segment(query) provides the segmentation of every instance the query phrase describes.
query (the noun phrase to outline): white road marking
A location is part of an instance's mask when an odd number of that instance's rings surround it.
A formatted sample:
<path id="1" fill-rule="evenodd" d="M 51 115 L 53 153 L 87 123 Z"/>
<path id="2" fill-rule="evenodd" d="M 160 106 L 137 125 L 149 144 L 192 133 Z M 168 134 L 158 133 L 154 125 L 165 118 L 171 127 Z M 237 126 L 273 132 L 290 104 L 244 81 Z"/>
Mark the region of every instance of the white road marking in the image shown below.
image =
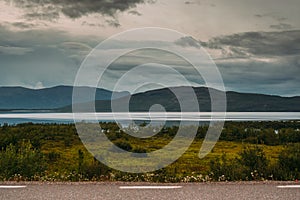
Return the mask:
<path id="1" fill-rule="evenodd" d="M 282 186 L 277 186 L 277 188 L 300 188 L 300 185 L 284 185 Z"/>
<path id="2" fill-rule="evenodd" d="M 0 185 L 0 189 L 13 189 L 24 188 L 27 186 L 19 186 L 15 185 L 17 186 L 5 185 Z"/>
<path id="3" fill-rule="evenodd" d="M 181 186 L 121 186 L 118 188 L 123 189 L 179 189 L 183 187 Z"/>

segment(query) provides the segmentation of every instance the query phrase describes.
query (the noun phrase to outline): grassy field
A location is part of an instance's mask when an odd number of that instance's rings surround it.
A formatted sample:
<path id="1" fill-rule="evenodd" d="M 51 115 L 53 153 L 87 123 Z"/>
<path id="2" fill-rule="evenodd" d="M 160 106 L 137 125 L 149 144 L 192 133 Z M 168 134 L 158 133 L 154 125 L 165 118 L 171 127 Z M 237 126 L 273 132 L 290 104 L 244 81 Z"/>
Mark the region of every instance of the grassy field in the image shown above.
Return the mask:
<path id="1" fill-rule="evenodd" d="M 198 157 L 199 151 L 203 141 L 203 139 L 195 139 L 187 151 L 175 162 L 169 166 L 165 169 L 168 173 L 173 174 L 171 173 L 181 176 L 189 174 L 201 174 L 205 175 L 210 173 L 210 161 L 225 154 L 228 159 L 233 159 L 239 156 L 239 154 L 245 146 L 249 147 L 253 147 L 258 146 L 262 148 L 266 155 L 268 159 L 272 163 L 277 163 L 280 152 L 284 149 L 284 145 L 269 146 L 267 145 L 260 145 L 231 141 L 218 141 L 212 151 L 205 158 L 201 159 Z M 61 141 L 57 141 L 50 144 L 44 145 L 41 149 L 42 153 L 48 155 L 54 152 L 60 156 L 55 161 L 50 164 L 49 171 L 55 172 L 62 171 L 76 171 L 79 160 L 78 155 L 79 148 L 84 154 L 84 163 L 93 163 L 93 155 L 89 152 L 86 149 L 82 144 L 73 145 L 65 148 Z M 156 140 L 148 140 L 145 142 L 143 142 L 143 148 L 153 151 L 162 147 L 171 140 L 167 138 L 160 138 Z M 141 144 L 132 142 L 131 144 L 133 149 L 140 148 Z M 127 163 L 119 163 L 125 165 Z"/>
<path id="2" fill-rule="evenodd" d="M 139 174 L 124 173 L 110 168 L 96 160 L 86 147 L 91 148 L 96 156 L 101 156 L 101 150 L 106 147 L 97 145 L 97 140 L 92 140 L 84 146 L 77 134 L 74 125 L 40 124 L 26 124 L 14 126 L 0 126 L 0 145 L 2 149 L 0 159 L 0 180 L 46 180 L 55 181 L 100 180 L 145 181 L 173 182 L 184 181 L 236 180 L 261 180 L 265 179 L 284 180 L 294 180 L 300 177 L 298 168 L 300 164 L 299 147 L 299 134 L 293 130 L 297 130 L 299 123 L 293 124 L 275 124 L 279 131 L 277 135 L 270 128 L 270 122 L 256 124 L 261 131 L 251 134 L 241 132 L 246 129 L 242 126 L 252 127 L 258 130 L 253 124 L 237 123 L 228 124 L 226 132 L 221 134 L 221 139 L 216 144 L 213 149 L 205 158 L 201 159 L 198 156 L 203 140 L 201 126 L 196 137 L 187 150 L 175 162 L 164 168 L 154 172 Z M 152 137 L 145 139 L 137 139 L 124 133 L 120 132 L 116 124 L 109 123 L 101 125 L 106 130 L 111 130 L 106 135 L 113 143 L 123 149 L 134 153 L 143 152 L 149 154 L 169 144 L 176 133 L 176 127 L 169 128 Z M 128 153 L 127 160 L 121 161 L 111 155 L 111 162 L 116 162 L 121 165 L 134 165 L 132 154 Z M 30 171 L 30 167 L 25 173 L 21 170 L 27 166 L 32 166 L 37 171 Z M 161 154 L 161 160 L 173 155 Z M 183 136 L 178 142 L 178 144 L 186 142 Z M 174 153 L 181 149 L 174 147 Z M 248 141 L 256 141 L 254 144 Z M 252 163 L 247 162 L 254 159 Z M 255 135 L 256 140 L 252 140 Z M 271 144 L 267 145 L 263 142 Z M 143 163 L 147 165 L 151 163 Z"/>

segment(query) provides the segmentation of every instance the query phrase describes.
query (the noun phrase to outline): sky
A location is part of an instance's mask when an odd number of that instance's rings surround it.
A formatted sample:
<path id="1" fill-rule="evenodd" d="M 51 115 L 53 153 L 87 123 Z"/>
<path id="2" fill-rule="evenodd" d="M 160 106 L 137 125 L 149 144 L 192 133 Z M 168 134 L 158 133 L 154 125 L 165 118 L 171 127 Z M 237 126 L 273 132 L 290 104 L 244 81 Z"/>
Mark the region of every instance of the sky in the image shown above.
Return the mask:
<path id="1" fill-rule="evenodd" d="M 204 0 L 84 0 L 0 0 L 0 86 L 21 86 L 35 89 L 60 85 L 73 85 L 79 69 L 83 61 L 96 46 L 116 34 L 133 29 L 147 27 L 159 27 L 173 30 L 183 33 L 183 37 L 166 42 L 165 37 L 155 41 L 164 48 L 175 45 L 179 48 L 203 48 L 211 58 L 218 68 L 223 79 L 226 90 L 287 96 L 300 96 L 300 23 L 299 0 Z M 114 89 L 113 84 L 126 72 L 138 64 L 158 63 L 162 66 L 153 65 L 154 73 L 159 74 L 175 86 L 181 85 L 181 81 L 176 74 L 168 73 L 163 65 L 178 66 L 174 69 L 182 70 L 182 74 L 188 78 L 193 86 L 201 86 L 206 84 L 197 76 L 188 63 L 171 54 L 159 51 L 150 50 L 133 52 L 115 61 L 106 73 L 104 78 L 107 89 Z M 149 40 L 141 35 L 137 35 L 129 41 L 115 41 L 114 51 L 107 49 L 105 53 L 109 52 L 116 53 L 125 48 L 130 49 L 139 44 L 151 45 L 153 41 Z M 141 75 L 134 74 L 130 77 L 127 73 L 127 80 L 134 80 L 143 81 L 145 74 Z M 125 80 L 123 89 L 129 88 L 134 82 Z M 138 92 L 152 88 L 146 86 L 142 89 L 136 88 Z M 88 77 L 85 85 L 90 85 Z"/>

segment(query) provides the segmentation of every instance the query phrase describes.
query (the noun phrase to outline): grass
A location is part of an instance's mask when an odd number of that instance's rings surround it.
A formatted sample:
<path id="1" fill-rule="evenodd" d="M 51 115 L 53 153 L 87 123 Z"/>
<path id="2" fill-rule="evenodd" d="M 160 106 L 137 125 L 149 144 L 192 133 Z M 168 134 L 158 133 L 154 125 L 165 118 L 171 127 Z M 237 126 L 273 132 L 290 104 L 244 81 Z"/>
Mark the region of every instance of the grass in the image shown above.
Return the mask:
<path id="1" fill-rule="evenodd" d="M 252 146 L 256 146 L 253 144 L 246 144 L 241 142 L 227 141 L 218 141 L 213 149 L 205 158 L 201 159 L 198 156 L 203 140 L 201 139 L 196 139 L 191 145 L 185 153 L 175 162 L 166 168 L 167 171 L 172 172 L 172 171 L 180 175 L 196 173 L 209 174 L 209 164 L 211 160 L 221 156 L 225 153 L 228 158 L 233 158 L 237 157 L 244 147 L 245 145 Z M 50 171 L 56 171 L 61 170 L 61 166 L 65 166 L 68 170 L 75 170 L 78 163 L 78 150 L 81 149 L 84 153 L 86 162 L 92 161 L 93 157 L 85 148 L 82 144 L 75 145 L 65 148 L 61 141 L 56 141 L 50 145 L 48 144 L 42 147 L 42 153 L 48 154 L 51 152 L 57 152 L 60 156 L 58 160 L 50 166 Z M 142 147 L 150 151 L 153 151 L 159 149 L 169 142 L 169 138 L 159 138 L 159 140 L 145 140 L 142 145 L 137 142 L 130 143 L 133 149 L 143 146 Z M 283 145 L 270 146 L 266 145 L 258 145 L 263 148 L 263 149 L 266 154 L 268 159 L 273 163 L 277 161 L 279 153 L 284 149 Z M 163 159 L 169 155 L 162 155 L 162 159 Z M 94 151 L 96 151 L 97 147 L 94 147 Z M 119 163 L 125 165 L 127 163 Z"/>
<path id="2" fill-rule="evenodd" d="M 275 145 L 252 144 L 241 139 L 236 139 L 236 141 L 232 141 L 219 140 L 209 154 L 201 160 L 198 156 L 203 140 L 196 137 L 187 150 L 174 162 L 168 166 L 153 173 L 155 177 L 145 178 L 149 175 L 137 175 L 127 174 L 111 169 L 96 161 L 91 153 L 84 146 L 76 133 L 74 126 L 70 125 L 40 125 L 30 124 L 25 125 L 6 127 L 0 127 L 0 145 L 4 149 L 5 145 L 12 144 L 17 146 L 23 140 L 29 140 L 36 145 L 34 148 L 40 151 L 44 155 L 47 168 L 44 174 L 45 180 L 82 180 L 81 177 L 82 170 L 80 166 L 84 166 L 84 173 L 89 174 L 88 180 L 92 179 L 93 175 L 98 176 L 97 180 L 123 180 L 128 178 L 129 181 L 134 180 L 143 180 L 143 177 L 148 180 L 166 181 L 184 181 L 184 177 L 199 176 L 203 177 L 196 180 L 210 180 L 204 177 L 209 176 L 211 172 L 210 165 L 211 161 L 215 160 L 225 154 L 228 160 L 232 160 L 238 157 L 246 145 L 252 147 L 258 146 L 262 148 L 270 164 L 276 164 L 280 153 L 285 149 L 285 144 Z M 176 129 L 169 128 L 168 132 L 145 139 L 137 139 L 127 135 L 123 135 L 119 132 L 116 125 L 107 123 L 105 128 L 112 130 L 109 136 L 112 142 L 121 144 L 129 149 L 133 152 L 141 152 L 145 151 L 148 153 L 160 149 L 172 141 L 172 133 L 176 133 Z M 135 163 L 134 158 L 130 152 L 126 160 L 120 161 L 113 154 L 110 158 L 110 162 L 125 166 L 130 164 L 137 165 L 141 163 Z M 98 156 L 102 154 L 101 150 L 109 148 L 97 145 L 96 140 L 89 140 L 87 146 L 93 149 L 93 152 Z M 233 123 L 231 129 L 233 130 L 237 127 L 254 125 L 250 124 L 237 124 Z M 166 159 L 173 155 L 162 153 L 159 158 Z M 83 152 L 83 160 L 79 160 L 79 150 Z M 184 143 L 186 138 L 180 138 L 178 144 Z M 298 128 L 300 123 L 293 123 L 292 125 Z M 143 165 L 148 166 L 152 163 L 144 162 Z M 175 145 L 174 152 L 179 149 Z M 267 124 L 257 124 L 264 127 Z M 98 178 L 103 175 L 107 178 Z M 232 140 L 232 134 L 228 137 Z M 261 133 L 254 134 L 264 134 L 263 130 Z M 290 132 L 295 130 L 291 128 Z M 292 135 L 297 137 L 297 134 Z M 296 138 L 295 141 L 300 140 Z M 239 129 L 244 130 L 244 128 Z"/>

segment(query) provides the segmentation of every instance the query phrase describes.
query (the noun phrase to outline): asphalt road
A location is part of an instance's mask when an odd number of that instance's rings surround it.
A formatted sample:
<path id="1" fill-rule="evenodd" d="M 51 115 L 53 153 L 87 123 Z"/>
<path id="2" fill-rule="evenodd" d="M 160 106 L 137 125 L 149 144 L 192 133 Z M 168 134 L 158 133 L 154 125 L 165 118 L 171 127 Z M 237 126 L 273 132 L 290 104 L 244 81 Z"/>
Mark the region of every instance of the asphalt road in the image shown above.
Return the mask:
<path id="1" fill-rule="evenodd" d="M 10 183 L 4 182 L 6 183 L 0 183 L 0 200 L 44 200 L 53 199 L 57 200 L 61 199 L 65 200 L 88 199 L 119 200 L 123 199 L 130 200 L 132 199 L 137 200 L 141 199 L 145 200 L 150 199 L 157 199 L 161 200 L 170 199 L 174 200 L 207 199 L 211 199 L 215 200 L 220 199 L 236 199 L 240 200 L 245 199 L 253 199 L 257 200 L 261 199 L 300 200 L 300 183 L 290 182 L 247 182 L 225 183 L 210 183 L 166 184 L 129 183 Z M 165 188 L 160 188 L 161 185 Z M 295 185 L 293 186 L 286 186 L 288 185 Z"/>

